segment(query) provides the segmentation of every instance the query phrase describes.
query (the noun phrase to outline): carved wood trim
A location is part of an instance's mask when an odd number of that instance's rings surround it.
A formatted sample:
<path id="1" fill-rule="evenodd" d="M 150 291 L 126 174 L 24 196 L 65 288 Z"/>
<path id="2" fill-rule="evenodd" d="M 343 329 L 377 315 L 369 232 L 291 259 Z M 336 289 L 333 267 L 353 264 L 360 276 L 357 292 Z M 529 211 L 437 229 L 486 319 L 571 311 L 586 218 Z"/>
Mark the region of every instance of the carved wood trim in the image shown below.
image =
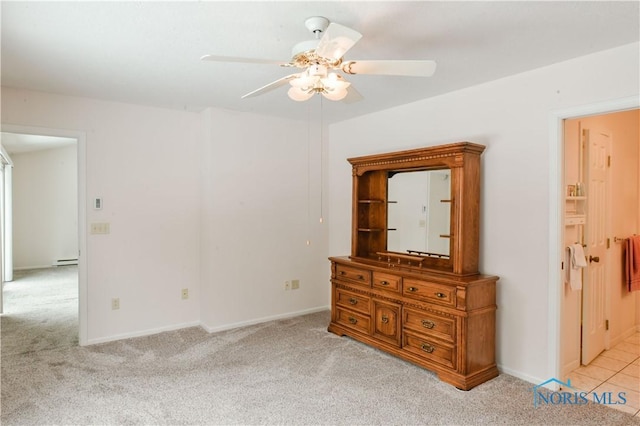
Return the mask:
<path id="1" fill-rule="evenodd" d="M 462 163 L 462 156 L 458 154 L 454 153 L 445 153 L 447 154 L 428 155 L 422 156 L 418 156 L 414 158 L 409 159 L 403 158 L 397 159 L 383 160 L 367 162 L 358 163 L 356 168 L 364 167 L 381 166 L 404 163 L 417 162 L 428 160 L 432 160 L 442 158 L 455 157 L 454 164 Z"/>
<path id="2" fill-rule="evenodd" d="M 464 313 L 456 314 L 447 313 L 437 309 L 414 303 L 409 302 L 405 299 L 402 303 L 404 307 L 405 306 L 423 311 L 425 311 L 437 314 L 437 315 L 447 317 L 453 319 L 462 318 L 466 316 Z"/>
<path id="3" fill-rule="evenodd" d="M 462 167 L 464 164 L 464 154 L 469 153 L 479 155 L 484 151 L 485 146 L 468 142 L 460 142 L 456 143 L 436 146 L 402 151 L 390 153 L 376 154 L 361 157 L 349 158 L 348 161 L 353 165 L 353 173 L 359 175 L 368 170 L 387 169 L 394 165 L 403 165 L 403 167 L 425 167 L 443 165 L 450 167 Z M 443 160 L 441 163 L 437 160 Z"/>
<path id="4" fill-rule="evenodd" d="M 446 312 L 430 305 L 426 305 L 417 301 L 410 300 L 401 296 L 395 297 L 385 295 L 368 290 L 357 288 L 335 281 L 334 283 L 335 287 L 344 290 L 374 299 L 381 300 L 393 303 L 423 311 L 434 313 L 438 315 L 453 319 L 468 317 L 466 312 L 462 312 L 454 314 Z"/>

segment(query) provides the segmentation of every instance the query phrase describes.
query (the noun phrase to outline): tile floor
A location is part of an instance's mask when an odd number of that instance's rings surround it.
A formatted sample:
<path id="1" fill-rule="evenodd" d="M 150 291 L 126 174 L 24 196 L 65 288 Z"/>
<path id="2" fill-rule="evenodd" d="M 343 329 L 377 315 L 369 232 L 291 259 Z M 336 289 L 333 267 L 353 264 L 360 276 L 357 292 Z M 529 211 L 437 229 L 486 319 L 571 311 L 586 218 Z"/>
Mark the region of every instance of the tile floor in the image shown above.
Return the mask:
<path id="1" fill-rule="evenodd" d="M 623 405 L 608 405 L 610 407 L 630 413 L 640 418 L 640 333 L 636 333 L 611 349 L 603 352 L 587 366 L 582 366 L 570 373 L 565 379 L 570 379 L 572 387 L 581 391 L 590 392 L 594 391 L 599 394 L 603 392 L 612 392 L 614 396 L 621 392 L 625 392 L 627 402 Z"/>

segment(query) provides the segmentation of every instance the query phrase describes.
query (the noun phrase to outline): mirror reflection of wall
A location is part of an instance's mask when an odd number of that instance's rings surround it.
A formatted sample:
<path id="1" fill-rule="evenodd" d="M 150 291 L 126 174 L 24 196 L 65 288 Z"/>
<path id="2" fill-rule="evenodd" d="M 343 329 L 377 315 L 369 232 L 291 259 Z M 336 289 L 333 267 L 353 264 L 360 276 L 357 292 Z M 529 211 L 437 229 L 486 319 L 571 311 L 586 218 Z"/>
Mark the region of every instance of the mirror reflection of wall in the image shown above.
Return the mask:
<path id="1" fill-rule="evenodd" d="M 450 234 L 450 211 L 451 203 L 441 201 L 450 199 L 451 195 L 450 170 L 441 170 L 419 171 L 396 173 L 390 173 L 388 181 L 388 223 L 387 250 L 406 253 L 408 250 L 445 255 L 450 255 L 450 247 L 449 238 L 443 238 L 439 236 Z"/>

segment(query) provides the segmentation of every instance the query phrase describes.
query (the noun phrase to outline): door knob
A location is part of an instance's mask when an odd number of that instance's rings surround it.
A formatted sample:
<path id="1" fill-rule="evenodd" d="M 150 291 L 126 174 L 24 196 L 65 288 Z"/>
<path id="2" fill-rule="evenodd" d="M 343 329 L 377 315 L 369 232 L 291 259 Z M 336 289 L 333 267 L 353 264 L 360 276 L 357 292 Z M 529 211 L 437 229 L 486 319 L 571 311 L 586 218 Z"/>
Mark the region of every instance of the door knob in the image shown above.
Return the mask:
<path id="1" fill-rule="evenodd" d="M 600 261 L 599 256 L 591 256 L 590 254 L 589 259 L 590 264 L 592 262 L 598 262 Z"/>

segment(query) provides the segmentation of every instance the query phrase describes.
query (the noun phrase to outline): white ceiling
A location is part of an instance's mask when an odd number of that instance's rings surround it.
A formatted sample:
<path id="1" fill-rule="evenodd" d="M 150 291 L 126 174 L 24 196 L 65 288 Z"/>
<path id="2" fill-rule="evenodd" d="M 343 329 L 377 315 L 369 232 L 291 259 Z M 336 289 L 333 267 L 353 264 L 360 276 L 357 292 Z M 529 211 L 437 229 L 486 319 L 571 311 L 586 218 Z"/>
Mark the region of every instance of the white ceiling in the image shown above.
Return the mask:
<path id="1" fill-rule="evenodd" d="M 36 135 L 21 134 L 6 132 L 1 132 L 0 135 L 2 147 L 10 154 L 19 154 L 36 151 L 58 148 L 75 144 L 77 140 L 73 138 L 60 137 Z"/>
<path id="2" fill-rule="evenodd" d="M 439 65 L 432 78 L 355 75 L 346 77 L 365 98 L 353 105 L 323 100 L 324 121 L 331 122 L 373 112 L 595 52 L 638 41 L 640 32 L 638 1 L 552 2 L 481 2 L 390 1 L 382 2 L 338 1 L 166 2 L 12 2 L 2 1 L 1 6 L 1 73 L 3 86 L 132 103 L 198 111 L 207 106 L 305 120 L 309 114 L 307 106 L 288 99 L 285 86 L 256 98 L 240 100 L 242 95 L 290 73 L 291 69 L 281 68 L 276 65 L 203 62 L 198 59 L 204 54 L 260 58 L 288 61 L 294 43 L 312 38 L 303 23 L 307 17 L 319 15 L 359 31 L 364 37 L 346 54 L 346 59 L 434 59 Z M 309 102 L 320 103 L 318 95 Z"/>

